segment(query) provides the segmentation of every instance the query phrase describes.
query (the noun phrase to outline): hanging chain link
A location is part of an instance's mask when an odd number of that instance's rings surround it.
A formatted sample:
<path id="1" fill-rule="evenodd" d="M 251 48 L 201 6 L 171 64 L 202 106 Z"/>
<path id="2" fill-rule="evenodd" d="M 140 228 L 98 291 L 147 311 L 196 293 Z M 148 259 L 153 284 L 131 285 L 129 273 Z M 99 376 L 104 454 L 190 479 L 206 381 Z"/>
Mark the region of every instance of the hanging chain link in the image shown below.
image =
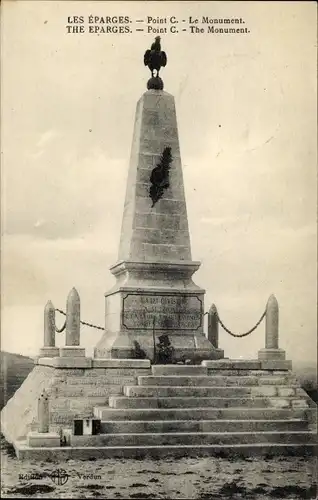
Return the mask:
<path id="1" fill-rule="evenodd" d="M 66 319 L 63 325 L 60 329 L 55 326 L 55 330 L 57 333 L 61 333 L 65 330 L 66 326 Z"/>
<path id="2" fill-rule="evenodd" d="M 103 330 L 104 332 L 104 328 L 90 323 L 86 322 L 80 320 L 80 323 L 86 326 L 100 330 Z M 56 308 L 55 310 L 59 312 L 65 316 L 66 316 L 66 312 L 60 309 Z M 66 320 L 65 323 L 62 329 L 61 330 L 57 330 L 55 331 L 62 332 L 65 328 L 66 324 Z"/>
<path id="3" fill-rule="evenodd" d="M 217 319 L 221 326 L 226 332 L 232 336 L 237 338 L 241 338 L 246 336 L 252 333 L 260 324 L 265 317 L 266 315 L 266 308 L 264 312 L 262 315 L 259 320 L 255 325 L 255 326 L 248 331 L 244 333 L 240 334 L 236 334 L 230 331 L 224 324 L 221 320 L 217 311 L 216 315 L 217 313 Z"/>
<path id="4" fill-rule="evenodd" d="M 265 317 L 266 315 L 266 308 L 265 310 L 258 321 L 253 328 L 252 328 L 246 332 L 241 334 L 236 334 L 229 330 L 224 324 L 220 318 L 218 312 L 217 313 L 217 319 L 222 328 L 230 335 L 237 338 L 242 338 L 249 335 L 250 334 L 254 331 L 255 331 Z M 80 320 L 80 323 L 83 325 L 100 330 L 104 330 L 104 328 L 84 321 Z M 65 322 L 61 329 L 55 328 L 56 332 L 60 333 L 64 331 L 66 327 L 66 320 Z M 66 316 L 66 312 L 60 309 L 56 308 L 55 310 Z M 204 316 L 209 313 L 205 312 Z"/>

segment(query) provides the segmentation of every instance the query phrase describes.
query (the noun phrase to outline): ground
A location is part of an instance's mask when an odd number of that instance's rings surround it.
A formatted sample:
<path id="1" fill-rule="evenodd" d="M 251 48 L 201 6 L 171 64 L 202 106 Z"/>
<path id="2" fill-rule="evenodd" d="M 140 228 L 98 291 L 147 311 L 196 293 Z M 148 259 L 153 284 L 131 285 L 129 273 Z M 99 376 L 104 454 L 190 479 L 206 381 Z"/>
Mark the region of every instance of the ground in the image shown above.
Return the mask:
<path id="1" fill-rule="evenodd" d="M 2 498 L 49 498 L 156 499 L 196 499 L 200 500 L 231 499 L 263 500 L 268 499 L 317 499 L 316 490 L 315 473 L 317 462 L 313 457 L 296 457 L 268 459 L 253 458 L 229 460 L 220 458 L 180 459 L 151 460 L 117 459 L 98 460 L 78 462 L 73 460 L 53 463 L 29 461 L 19 462 L 15 457 L 12 449 L 2 438 Z M 65 471 L 67 480 L 66 484 L 56 484 L 63 481 L 61 469 Z M 51 474 L 60 471 L 60 477 L 51 478 Z"/>

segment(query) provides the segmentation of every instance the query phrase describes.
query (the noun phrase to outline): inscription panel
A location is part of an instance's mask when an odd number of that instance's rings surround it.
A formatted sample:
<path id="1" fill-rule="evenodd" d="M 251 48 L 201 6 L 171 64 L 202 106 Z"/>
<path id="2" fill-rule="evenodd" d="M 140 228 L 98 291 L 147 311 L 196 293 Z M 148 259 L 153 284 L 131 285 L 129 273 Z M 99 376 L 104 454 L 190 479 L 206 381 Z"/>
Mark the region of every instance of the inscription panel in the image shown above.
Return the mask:
<path id="1" fill-rule="evenodd" d="M 122 319 L 122 323 L 125 328 L 129 330 L 176 330 L 197 330 L 201 327 L 203 319 L 203 309 L 202 302 L 197 296 L 183 295 L 134 294 L 128 294 L 123 298 Z"/>

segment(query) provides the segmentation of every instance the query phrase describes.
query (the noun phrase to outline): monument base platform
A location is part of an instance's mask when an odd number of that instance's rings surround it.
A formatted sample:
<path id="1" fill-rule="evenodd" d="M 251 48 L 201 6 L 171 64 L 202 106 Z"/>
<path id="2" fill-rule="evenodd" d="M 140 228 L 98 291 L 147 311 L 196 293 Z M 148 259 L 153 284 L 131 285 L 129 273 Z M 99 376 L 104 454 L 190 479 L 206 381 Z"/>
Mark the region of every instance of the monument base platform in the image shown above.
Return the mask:
<path id="1" fill-rule="evenodd" d="M 224 358 L 224 351 L 221 349 L 216 349 L 203 334 L 174 333 L 164 332 L 156 333 L 154 337 L 153 332 L 142 332 L 129 333 L 125 332 L 118 332 L 111 346 L 106 332 L 93 351 L 96 358 L 104 358 L 121 359 L 125 358 L 140 359 L 150 359 L 153 364 L 158 356 L 158 342 L 161 337 L 167 338 L 172 349 L 172 356 L 170 363 L 184 362 L 188 361 L 192 364 L 198 364 L 205 360 L 215 360 Z"/>
<path id="2" fill-rule="evenodd" d="M 261 360 L 206 360 L 199 365 L 157 365 L 150 367 L 150 360 L 91 359 L 91 368 L 57 368 L 41 365 L 50 359 L 45 357 L 34 369 L 2 412 L 2 430 L 6 439 L 12 442 L 19 459 L 46 460 L 72 458 L 78 460 L 87 460 L 93 458 L 136 458 L 178 456 L 214 456 L 295 455 L 314 454 L 317 445 L 316 426 L 316 405 L 300 386 L 295 376 L 288 367 L 265 369 Z M 37 430 L 36 401 L 44 387 L 49 396 L 50 406 L 50 423 L 49 432 L 40 434 Z M 99 420 L 99 431 L 95 434 L 75 433 L 74 419 Z"/>

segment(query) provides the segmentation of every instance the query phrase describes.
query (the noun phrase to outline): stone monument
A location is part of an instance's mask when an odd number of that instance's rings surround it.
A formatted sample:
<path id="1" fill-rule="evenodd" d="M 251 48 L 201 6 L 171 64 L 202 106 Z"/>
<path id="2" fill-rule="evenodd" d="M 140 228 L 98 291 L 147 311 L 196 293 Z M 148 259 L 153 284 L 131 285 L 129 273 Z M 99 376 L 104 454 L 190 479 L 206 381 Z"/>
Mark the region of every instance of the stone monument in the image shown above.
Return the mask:
<path id="1" fill-rule="evenodd" d="M 81 345 L 81 325 L 95 326 L 81 320 L 80 296 L 74 287 L 66 299 L 66 312 L 55 308 L 50 300 L 45 306 L 43 344 L 31 373 L 1 411 L 1 430 L 6 440 L 12 443 L 19 459 L 40 460 L 80 460 L 102 458 L 189 456 L 222 456 L 315 453 L 317 407 L 303 390 L 291 370 L 291 361 L 285 359 L 285 351 L 279 348 L 279 309 L 275 295 L 269 298 L 265 312 L 254 328 L 241 335 L 234 334 L 224 327 L 214 303 L 209 309 L 207 338 L 203 328 L 205 291 L 193 282 L 192 277 L 201 263 L 192 260 L 175 109 L 173 96 L 163 91 L 163 82 L 158 74 L 161 67 L 166 65 L 167 59 L 157 38 L 143 60 L 152 73 L 146 91 L 138 102 L 120 243 L 118 262 L 110 269 L 118 281 L 106 295 L 106 329 L 95 350 L 94 357 L 87 356 Z M 223 351 L 218 348 L 218 325 L 236 337 L 248 336 L 265 317 L 265 349 L 259 350 L 258 359 L 224 360 Z M 65 346 L 56 348 L 55 334 L 65 332 Z M 64 325 L 58 330 L 55 319 L 56 311 L 66 316 Z"/>
<path id="2" fill-rule="evenodd" d="M 152 73 L 147 85 L 148 90 L 142 95 L 137 104 L 130 162 L 120 240 L 118 262 L 110 268 L 117 282 L 106 295 L 105 333 L 95 349 L 95 357 L 131 358 L 136 356 L 136 343 L 146 354 L 149 359 L 154 360 L 154 346 L 162 335 L 166 335 L 173 346 L 175 359 L 215 359 L 223 357 L 223 351 L 214 347 L 204 334 L 204 290 L 193 282 L 192 276 L 201 264 L 192 260 L 190 240 L 174 97 L 163 90 L 163 81 L 158 75 L 161 66 L 165 66 L 167 59 L 165 53 L 161 51 L 160 38 L 158 37 L 150 50 L 146 51 L 144 61 Z M 157 76 L 153 76 L 153 69 L 157 69 Z"/>

